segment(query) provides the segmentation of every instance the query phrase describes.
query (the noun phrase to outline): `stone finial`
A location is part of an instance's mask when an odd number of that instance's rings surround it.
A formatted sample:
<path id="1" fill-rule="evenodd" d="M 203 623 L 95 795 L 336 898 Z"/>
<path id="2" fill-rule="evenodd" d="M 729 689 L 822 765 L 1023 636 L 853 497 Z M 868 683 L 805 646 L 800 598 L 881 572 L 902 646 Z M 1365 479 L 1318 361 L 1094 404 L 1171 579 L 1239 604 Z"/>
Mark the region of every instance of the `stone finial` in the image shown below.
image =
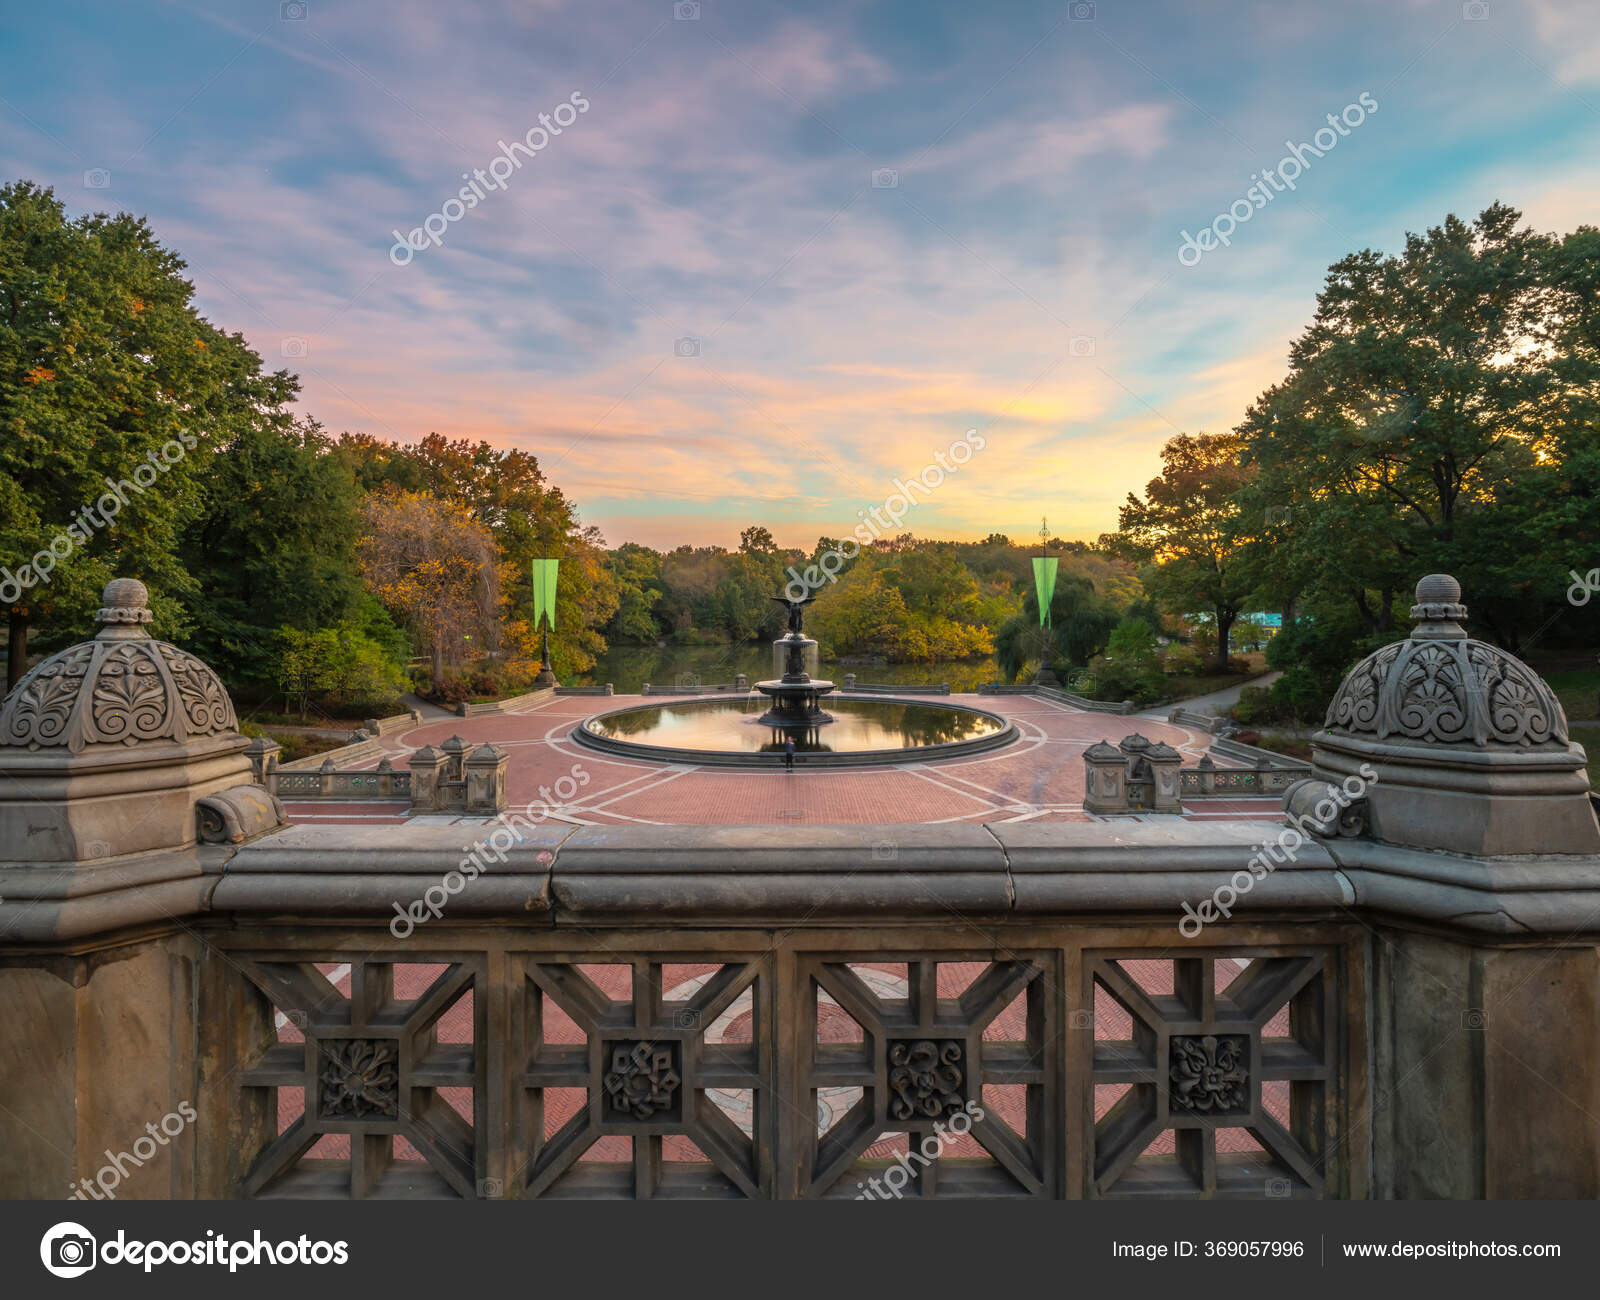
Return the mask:
<path id="1" fill-rule="evenodd" d="M 1465 640 L 1468 634 L 1458 621 L 1466 618 L 1467 608 L 1460 603 L 1461 589 L 1459 584 L 1452 576 L 1445 574 L 1430 574 L 1421 579 L 1415 589 L 1416 604 L 1411 608 L 1411 616 L 1416 624 L 1411 634 L 1413 639 L 1440 640 Z"/>
<path id="2" fill-rule="evenodd" d="M 142 581 L 131 578 L 117 578 L 109 582 L 103 590 L 101 608 L 97 609 L 96 620 L 103 625 L 98 637 L 102 639 L 116 639 L 149 636 L 142 627 L 152 621 L 153 615 L 148 606 L 148 590 Z"/>
<path id="3" fill-rule="evenodd" d="M 507 751 L 489 742 L 486 742 L 472 750 L 465 760 L 468 765 L 477 766 L 493 766 L 509 756 Z"/>

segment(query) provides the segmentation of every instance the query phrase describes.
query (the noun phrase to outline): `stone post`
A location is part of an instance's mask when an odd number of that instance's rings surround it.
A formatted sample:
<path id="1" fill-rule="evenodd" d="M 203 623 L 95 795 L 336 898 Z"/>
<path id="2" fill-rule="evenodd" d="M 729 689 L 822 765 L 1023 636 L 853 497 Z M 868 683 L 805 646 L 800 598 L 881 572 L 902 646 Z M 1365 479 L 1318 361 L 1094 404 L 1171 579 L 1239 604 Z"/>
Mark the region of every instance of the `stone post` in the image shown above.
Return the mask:
<path id="1" fill-rule="evenodd" d="M 1216 764 L 1208 753 L 1202 755 L 1197 766 L 1199 774 L 1199 789 L 1201 795 L 1208 796 L 1215 794 Z"/>
<path id="2" fill-rule="evenodd" d="M 380 796 L 386 798 L 392 796 L 393 774 L 393 765 L 390 759 L 386 756 L 379 763 L 376 770 L 378 781 L 378 792 Z"/>
<path id="3" fill-rule="evenodd" d="M 1123 813 L 1129 811 L 1127 784 L 1128 760 L 1126 755 L 1103 739 L 1084 752 L 1086 782 L 1084 804 L 1085 811 L 1092 813 Z"/>
<path id="4" fill-rule="evenodd" d="M 470 746 L 458 735 L 454 734 L 439 747 L 449 764 L 443 780 L 459 782 L 465 779 L 464 761 Z"/>
<path id="5" fill-rule="evenodd" d="M 335 762 L 330 756 L 319 766 L 319 794 L 325 797 L 330 796 L 334 793 L 334 779 L 338 768 Z"/>
<path id="6" fill-rule="evenodd" d="M 508 752 L 490 743 L 486 743 L 471 752 L 465 760 L 466 780 L 466 794 L 465 809 L 467 813 L 483 815 L 506 811 L 507 805 L 507 785 L 506 776 L 509 757 Z"/>
<path id="7" fill-rule="evenodd" d="M 443 810 L 443 792 L 441 786 L 448 761 L 448 757 L 430 745 L 413 753 L 408 762 L 411 773 L 411 811 L 415 813 L 427 813 Z"/>
<path id="8" fill-rule="evenodd" d="M 272 793 L 276 793 L 278 764 L 281 745 L 267 737 L 261 736 L 252 739 L 245 753 L 250 762 L 254 780 Z"/>
<path id="9" fill-rule="evenodd" d="M 844 677 L 844 690 L 851 691 L 855 689 L 857 681 L 857 675 L 853 673 L 847 673 Z"/>
<path id="10" fill-rule="evenodd" d="M 1153 781 L 1152 802 L 1153 812 L 1181 813 L 1181 755 L 1170 746 L 1159 742 L 1151 745 L 1143 754 L 1150 767 Z"/>

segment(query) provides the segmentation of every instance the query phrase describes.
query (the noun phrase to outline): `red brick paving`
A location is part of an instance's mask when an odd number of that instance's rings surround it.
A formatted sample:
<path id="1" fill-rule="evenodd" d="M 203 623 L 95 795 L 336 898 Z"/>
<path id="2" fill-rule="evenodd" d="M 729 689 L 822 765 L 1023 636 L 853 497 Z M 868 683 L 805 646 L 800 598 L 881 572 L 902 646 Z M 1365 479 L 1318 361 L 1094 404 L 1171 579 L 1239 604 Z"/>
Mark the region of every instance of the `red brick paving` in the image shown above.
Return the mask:
<path id="1" fill-rule="evenodd" d="M 571 729 L 590 713 L 622 707 L 643 697 L 558 697 L 520 713 L 431 722 L 385 738 L 384 753 L 399 768 L 415 750 L 458 734 L 474 746 L 489 740 L 509 751 L 508 790 L 512 809 L 555 800 L 554 787 L 561 778 L 588 779 L 567 804 L 553 808 L 552 819 L 562 824 L 820 824 L 1030 820 L 1085 821 L 1083 750 L 1099 739 L 1117 740 L 1134 731 L 1175 746 L 1192 763 L 1210 747 L 1209 734 L 1158 720 L 1091 713 L 1032 697 L 957 696 L 949 699 L 1012 717 L 1023 735 L 1006 749 L 964 759 L 843 770 L 745 771 L 620 759 L 585 749 L 570 739 Z M 398 824 L 408 819 L 404 802 L 290 802 L 290 820 L 307 823 Z M 1277 800 L 1204 800 L 1187 811 L 1202 819 L 1276 817 Z"/>

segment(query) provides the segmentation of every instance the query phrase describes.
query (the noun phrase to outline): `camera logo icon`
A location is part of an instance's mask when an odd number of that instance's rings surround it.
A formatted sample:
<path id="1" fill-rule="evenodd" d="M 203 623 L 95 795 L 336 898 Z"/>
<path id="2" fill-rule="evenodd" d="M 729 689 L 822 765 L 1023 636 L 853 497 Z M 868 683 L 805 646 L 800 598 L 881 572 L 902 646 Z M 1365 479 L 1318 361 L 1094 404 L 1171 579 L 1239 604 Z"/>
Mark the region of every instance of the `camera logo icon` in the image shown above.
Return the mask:
<path id="1" fill-rule="evenodd" d="M 699 689 L 701 685 L 701 680 L 695 672 L 684 672 L 677 675 L 676 685 L 682 688 Z"/>
<path id="2" fill-rule="evenodd" d="M 285 359 L 304 359 L 308 354 L 308 344 L 305 338 L 297 336 L 289 336 L 281 340 L 280 355 Z"/>
<path id="3" fill-rule="evenodd" d="M 680 358 L 691 358 L 700 356 L 700 340 L 692 336 L 684 336 L 674 341 L 674 355 Z"/>
<path id="4" fill-rule="evenodd" d="M 673 6 L 673 16 L 676 21 L 699 21 L 701 5 L 697 0 L 678 0 Z"/>
<path id="5" fill-rule="evenodd" d="M 111 173 L 106 168 L 89 168 L 83 172 L 83 187 L 89 189 L 108 189 L 111 182 Z"/>
<path id="6" fill-rule="evenodd" d="M 1290 1180 L 1282 1178 L 1268 1178 L 1265 1184 L 1265 1196 L 1270 1199 L 1288 1199 L 1292 1194 L 1292 1185 Z"/>
<path id="7" fill-rule="evenodd" d="M 1069 355 L 1073 357 L 1094 357 L 1096 353 L 1096 340 L 1089 336 L 1075 336 L 1069 340 Z"/>
<path id="8" fill-rule="evenodd" d="M 1482 0 L 1467 0 L 1462 7 L 1463 20 L 1468 21 L 1486 21 L 1489 16 L 1489 5 Z"/>
<path id="9" fill-rule="evenodd" d="M 308 4 L 303 0 L 284 0 L 280 5 L 280 21 L 296 21 L 305 20 L 308 15 Z"/>
<path id="10" fill-rule="evenodd" d="M 683 1031 L 691 1031 L 699 1029 L 701 1017 L 698 1010 L 687 1007 L 676 1009 L 674 1016 L 674 1028 Z"/>
<path id="11" fill-rule="evenodd" d="M 501 1180 L 494 1178 L 488 1178 L 477 1181 L 477 1194 L 480 1199 L 501 1199 L 504 1195 L 504 1186 Z"/>
<path id="12" fill-rule="evenodd" d="M 42 1238 L 40 1250 L 42 1263 L 48 1272 L 57 1277 L 70 1278 L 78 1277 L 94 1268 L 97 1261 L 97 1244 L 95 1238 L 82 1225 L 72 1222 L 61 1222 L 49 1229 Z"/>
<path id="13" fill-rule="evenodd" d="M 1070 1028 L 1077 1029 L 1093 1029 L 1094 1021 L 1092 1012 L 1082 1007 L 1071 1012 L 1068 1018 Z"/>
<path id="14" fill-rule="evenodd" d="M 1090 0 L 1072 0 L 1068 8 L 1068 15 L 1070 20 L 1093 20 L 1096 15 L 1096 5 Z"/>
<path id="15" fill-rule="evenodd" d="M 891 861 L 898 858 L 898 850 L 896 844 L 890 841 L 878 841 L 871 847 L 871 858 L 875 861 Z"/>
<path id="16" fill-rule="evenodd" d="M 871 171 L 871 187 L 881 189 L 894 188 L 898 187 L 898 170 L 883 168 L 878 168 Z"/>
<path id="17" fill-rule="evenodd" d="M 1485 1029 L 1487 1020 L 1486 1012 L 1482 1009 L 1475 1008 L 1462 1012 L 1462 1028 L 1467 1031 L 1481 1031 Z"/>

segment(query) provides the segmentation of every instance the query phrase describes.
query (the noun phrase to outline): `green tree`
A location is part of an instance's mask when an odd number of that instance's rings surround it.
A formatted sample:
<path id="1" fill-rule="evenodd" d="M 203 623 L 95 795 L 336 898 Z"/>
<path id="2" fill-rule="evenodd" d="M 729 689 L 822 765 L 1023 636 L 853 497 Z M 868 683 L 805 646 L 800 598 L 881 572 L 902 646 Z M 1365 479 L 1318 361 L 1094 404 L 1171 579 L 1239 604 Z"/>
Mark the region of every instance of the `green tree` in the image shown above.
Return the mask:
<path id="1" fill-rule="evenodd" d="M 1143 500 L 1131 493 L 1119 513 L 1119 531 L 1101 536 L 1102 549 L 1146 566 L 1140 576 L 1149 592 L 1175 612 L 1213 611 L 1217 630 L 1216 655 L 1219 668 L 1227 664 L 1230 629 L 1254 583 L 1243 563 L 1237 497 L 1251 475 L 1240 462 L 1241 439 L 1237 434 L 1179 435 L 1169 440 L 1162 450 L 1163 473 L 1148 483 Z"/>
<path id="2" fill-rule="evenodd" d="M 309 632 L 343 623 L 355 615 L 364 593 L 355 560 L 361 498 L 347 462 L 331 454 L 331 440 L 310 420 L 267 424 L 243 432 L 226 445 L 199 486 L 199 510 L 183 531 L 181 551 L 198 588 L 192 604 L 195 627 L 191 642 L 202 658 L 247 681 L 266 684 L 273 675 L 272 632 L 284 628 Z"/>
<path id="3" fill-rule="evenodd" d="M 178 536 L 197 507 L 196 486 L 217 448 L 277 417 L 297 388 L 289 373 L 263 374 L 260 359 L 237 334 L 226 334 L 197 313 L 182 258 L 159 243 L 145 220 L 125 213 L 69 217 L 52 191 L 21 180 L 0 188 L 0 604 L 6 609 L 10 641 L 8 686 L 24 671 L 29 630 L 37 626 L 47 643 L 80 634 L 101 585 L 114 574 L 136 575 L 150 582 L 159 629 L 169 637 L 183 634 L 197 585 L 178 554 Z"/>

